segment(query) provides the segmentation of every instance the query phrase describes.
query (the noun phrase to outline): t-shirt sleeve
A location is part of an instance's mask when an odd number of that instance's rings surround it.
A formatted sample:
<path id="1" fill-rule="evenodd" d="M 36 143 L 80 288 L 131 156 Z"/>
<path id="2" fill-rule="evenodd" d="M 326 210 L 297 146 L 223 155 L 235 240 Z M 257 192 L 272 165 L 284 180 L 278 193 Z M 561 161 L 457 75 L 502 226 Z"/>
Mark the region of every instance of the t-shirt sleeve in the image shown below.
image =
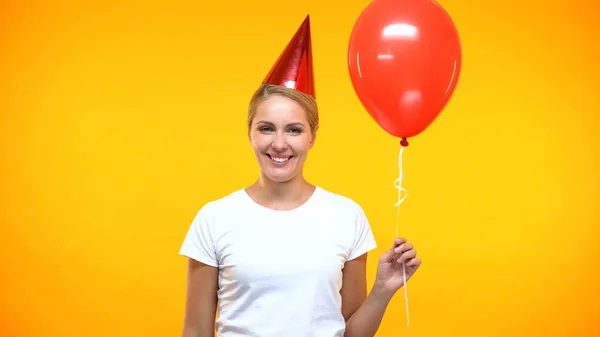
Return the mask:
<path id="1" fill-rule="evenodd" d="M 209 208 L 210 204 L 207 204 L 198 211 L 190 226 L 179 252 L 182 255 L 214 267 L 218 267 L 218 262 L 215 245 L 214 236 L 214 225 L 209 214 Z"/>
<path id="2" fill-rule="evenodd" d="M 370 224 L 365 214 L 363 209 L 357 205 L 358 209 L 355 221 L 355 233 L 354 242 L 351 250 L 348 257 L 348 260 L 352 260 L 362 255 L 367 252 L 376 248 L 377 246 Z"/>

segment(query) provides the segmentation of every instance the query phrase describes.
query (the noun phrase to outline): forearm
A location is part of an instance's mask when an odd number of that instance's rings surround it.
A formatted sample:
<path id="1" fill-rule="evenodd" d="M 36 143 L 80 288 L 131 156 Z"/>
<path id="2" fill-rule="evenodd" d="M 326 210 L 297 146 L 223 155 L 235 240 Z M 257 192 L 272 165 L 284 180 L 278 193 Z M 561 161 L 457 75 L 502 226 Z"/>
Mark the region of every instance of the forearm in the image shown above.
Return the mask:
<path id="1" fill-rule="evenodd" d="M 346 329 L 344 337 L 373 337 L 377 331 L 380 325 L 386 309 L 393 295 L 386 292 L 382 289 L 376 286 L 374 286 L 362 305 L 357 310 L 348 320 L 346 324 Z"/>
<path id="2" fill-rule="evenodd" d="M 181 337 L 213 337 L 215 336 L 214 329 L 209 329 L 191 326 L 186 326 L 188 327 L 184 327 Z"/>

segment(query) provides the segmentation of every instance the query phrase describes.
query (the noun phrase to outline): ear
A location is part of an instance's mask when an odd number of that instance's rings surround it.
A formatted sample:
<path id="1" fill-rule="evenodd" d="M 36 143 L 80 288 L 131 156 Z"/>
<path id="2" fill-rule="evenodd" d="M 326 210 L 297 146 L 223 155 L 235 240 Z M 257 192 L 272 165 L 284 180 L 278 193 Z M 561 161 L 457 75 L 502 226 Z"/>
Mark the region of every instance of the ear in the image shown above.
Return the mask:
<path id="1" fill-rule="evenodd" d="M 312 148 L 313 147 L 316 140 L 318 127 L 312 132 L 312 137 L 309 147 L 311 150 Z"/>

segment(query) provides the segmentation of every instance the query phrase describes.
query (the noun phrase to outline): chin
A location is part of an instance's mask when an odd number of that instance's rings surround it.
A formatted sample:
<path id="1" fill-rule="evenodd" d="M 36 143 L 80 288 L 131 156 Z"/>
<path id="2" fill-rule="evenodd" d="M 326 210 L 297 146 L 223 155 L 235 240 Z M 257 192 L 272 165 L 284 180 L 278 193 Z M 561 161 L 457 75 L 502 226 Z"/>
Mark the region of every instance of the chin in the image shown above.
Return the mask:
<path id="1" fill-rule="evenodd" d="M 265 178 L 267 178 L 267 179 L 277 183 L 285 183 L 290 181 L 294 179 L 294 176 L 290 175 L 284 175 L 286 176 L 278 175 L 273 175 L 265 174 Z"/>
<path id="2" fill-rule="evenodd" d="M 298 174 L 297 170 L 295 169 L 297 164 L 295 161 L 291 161 L 286 164 L 278 165 L 273 164 L 270 159 L 268 159 L 260 163 L 263 178 L 273 182 L 280 183 L 285 183 L 294 180 Z"/>
<path id="3" fill-rule="evenodd" d="M 285 183 L 291 181 L 295 179 L 297 175 L 294 171 L 290 170 L 286 172 L 287 171 L 281 171 L 277 172 L 277 170 L 272 170 L 272 168 L 267 168 L 262 170 L 262 174 L 264 178 L 270 181 L 278 183 Z"/>

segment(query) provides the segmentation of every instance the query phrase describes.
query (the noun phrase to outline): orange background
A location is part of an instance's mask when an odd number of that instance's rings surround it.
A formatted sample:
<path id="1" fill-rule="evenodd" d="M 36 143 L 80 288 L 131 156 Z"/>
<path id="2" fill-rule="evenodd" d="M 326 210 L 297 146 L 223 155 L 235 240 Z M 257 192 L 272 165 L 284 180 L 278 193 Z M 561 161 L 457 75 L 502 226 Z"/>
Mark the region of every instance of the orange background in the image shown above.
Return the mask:
<path id="1" fill-rule="evenodd" d="M 394 235 L 398 141 L 382 131 L 361 107 L 351 87 L 346 64 L 346 47 L 354 21 L 370 1 L 171 1 L 88 2 L 4 3 L 0 6 L 0 128 L 2 171 L 0 249 L 3 259 L 0 292 L 1 336 L 179 336 L 184 304 L 186 260 L 177 253 L 192 218 L 202 204 L 253 182 L 258 172 L 245 132 L 245 110 L 250 96 L 305 16 L 311 14 L 317 90 L 323 120 L 318 140 L 306 166 L 310 181 L 357 200 L 366 210 L 381 248 L 369 260 L 369 282 L 374 278 L 377 256 L 389 246 Z M 405 152 L 405 185 L 409 194 L 401 210 L 401 234 L 412 240 L 425 264 L 408 286 L 411 321 L 411 337 L 600 336 L 600 248 L 598 98 L 599 89 L 598 6 L 595 2 L 504 1 L 441 1 L 460 31 L 464 52 L 463 69 L 457 90 L 446 110 L 426 132 L 413 139 Z M 377 337 L 406 335 L 403 293 L 399 292 L 387 312 Z"/>

